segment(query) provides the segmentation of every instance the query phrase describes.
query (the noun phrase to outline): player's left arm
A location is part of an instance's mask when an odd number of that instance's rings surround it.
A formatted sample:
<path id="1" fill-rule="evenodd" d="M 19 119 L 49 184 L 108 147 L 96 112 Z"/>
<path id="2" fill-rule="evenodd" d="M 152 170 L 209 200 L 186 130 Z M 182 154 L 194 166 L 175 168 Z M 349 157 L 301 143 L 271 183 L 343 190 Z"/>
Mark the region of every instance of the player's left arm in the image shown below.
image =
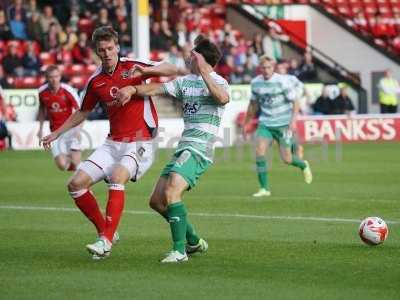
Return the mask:
<path id="1" fill-rule="evenodd" d="M 295 131 L 296 129 L 296 124 L 300 109 L 299 101 L 297 99 L 293 101 L 293 107 L 291 120 L 289 124 L 289 128 L 291 131 Z"/>
<path id="2" fill-rule="evenodd" d="M 213 68 L 207 63 L 202 55 L 196 51 L 192 51 L 195 60 L 200 74 L 205 82 L 210 93 L 216 102 L 221 105 L 224 105 L 228 103 L 230 99 L 229 94 L 223 85 L 217 83 L 214 78 L 209 74 L 213 72 Z"/>

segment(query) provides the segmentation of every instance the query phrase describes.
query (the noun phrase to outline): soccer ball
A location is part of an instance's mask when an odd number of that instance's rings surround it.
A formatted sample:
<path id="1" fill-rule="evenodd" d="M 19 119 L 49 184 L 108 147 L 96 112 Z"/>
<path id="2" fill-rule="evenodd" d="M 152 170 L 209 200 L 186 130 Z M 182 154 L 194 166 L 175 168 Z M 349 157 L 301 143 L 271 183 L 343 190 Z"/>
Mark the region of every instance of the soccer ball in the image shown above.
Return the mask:
<path id="1" fill-rule="evenodd" d="M 369 245 L 377 245 L 383 243 L 386 239 L 388 235 L 389 231 L 385 221 L 378 217 L 368 217 L 362 221 L 359 228 L 359 236 L 363 242 Z"/>

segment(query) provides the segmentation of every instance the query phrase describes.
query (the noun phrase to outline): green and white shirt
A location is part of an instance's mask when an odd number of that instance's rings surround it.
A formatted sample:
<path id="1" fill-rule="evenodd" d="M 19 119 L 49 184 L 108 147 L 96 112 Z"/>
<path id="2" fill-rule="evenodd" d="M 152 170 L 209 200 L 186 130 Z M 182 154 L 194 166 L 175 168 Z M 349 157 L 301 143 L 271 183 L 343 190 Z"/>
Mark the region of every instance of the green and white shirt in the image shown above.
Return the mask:
<path id="1" fill-rule="evenodd" d="M 188 149 L 193 151 L 205 159 L 212 162 L 214 151 L 214 144 L 221 122 L 224 110 L 224 106 L 217 103 L 211 95 L 203 79 L 200 75 L 191 74 L 185 76 L 179 77 L 172 81 L 163 84 L 164 92 L 182 102 L 184 126 L 184 130 L 176 151 L 179 152 Z M 211 77 L 228 92 L 229 86 L 226 80 L 215 72 L 211 72 Z"/>
<path id="2" fill-rule="evenodd" d="M 291 75 L 283 75 L 274 73 L 271 78 L 267 80 L 261 75 L 254 78 L 251 82 L 251 97 L 250 101 L 256 101 L 260 109 L 259 121 L 268 127 L 276 127 L 287 126 L 291 120 L 293 112 L 293 102 L 298 99 L 304 85 L 295 77 Z"/>

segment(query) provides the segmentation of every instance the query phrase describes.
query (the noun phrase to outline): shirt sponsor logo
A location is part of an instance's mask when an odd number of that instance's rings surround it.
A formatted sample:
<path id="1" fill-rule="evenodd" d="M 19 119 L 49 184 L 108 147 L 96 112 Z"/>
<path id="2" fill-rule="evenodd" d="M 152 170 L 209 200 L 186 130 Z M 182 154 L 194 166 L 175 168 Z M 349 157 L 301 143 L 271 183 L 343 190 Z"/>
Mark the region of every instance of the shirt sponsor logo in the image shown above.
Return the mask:
<path id="1" fill-rule="evenodd" d="M 183 107 L 183 113 L 186 115 L 196 114 L 199 110 L 200 108 L 200 104 L 196 102 L 192 103 L 185 103 Z"/>

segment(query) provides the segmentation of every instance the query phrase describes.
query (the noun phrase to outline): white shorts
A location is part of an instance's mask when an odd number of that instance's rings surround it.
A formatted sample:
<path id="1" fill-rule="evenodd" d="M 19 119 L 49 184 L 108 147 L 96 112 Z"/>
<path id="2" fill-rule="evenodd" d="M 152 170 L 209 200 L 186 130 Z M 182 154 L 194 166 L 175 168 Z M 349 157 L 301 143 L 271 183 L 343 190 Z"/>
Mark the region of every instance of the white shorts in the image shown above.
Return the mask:
<path id="1" fill-rule="evenodd" d="M 54 158 L 62 154 L 66 155 L 70 154 L 71 151 L 80 151 L 81 149 L 80 137 L 78 128 L 72 128 L 63 134 L 57 139 L 53 142 L 51 150 L 52 154 Z"/>
<path id="2" fill-rule="evenodd" d="M 83 171 L 89 175 L 94 183 L 104 179 L 109 181 L 112 174 L 112 172 L 116 165 L 122 165 L 128 170 L 132 181 L 137 181 L 151 166 L 154 160 L 153 147 L 153 143 L 146 141 L 132 142 L 130 143 L 118 142 L 107 139 L 105 143 L 94 151 L 88 158 L 88 159 L 81 163 L 78 169 Z"/>

